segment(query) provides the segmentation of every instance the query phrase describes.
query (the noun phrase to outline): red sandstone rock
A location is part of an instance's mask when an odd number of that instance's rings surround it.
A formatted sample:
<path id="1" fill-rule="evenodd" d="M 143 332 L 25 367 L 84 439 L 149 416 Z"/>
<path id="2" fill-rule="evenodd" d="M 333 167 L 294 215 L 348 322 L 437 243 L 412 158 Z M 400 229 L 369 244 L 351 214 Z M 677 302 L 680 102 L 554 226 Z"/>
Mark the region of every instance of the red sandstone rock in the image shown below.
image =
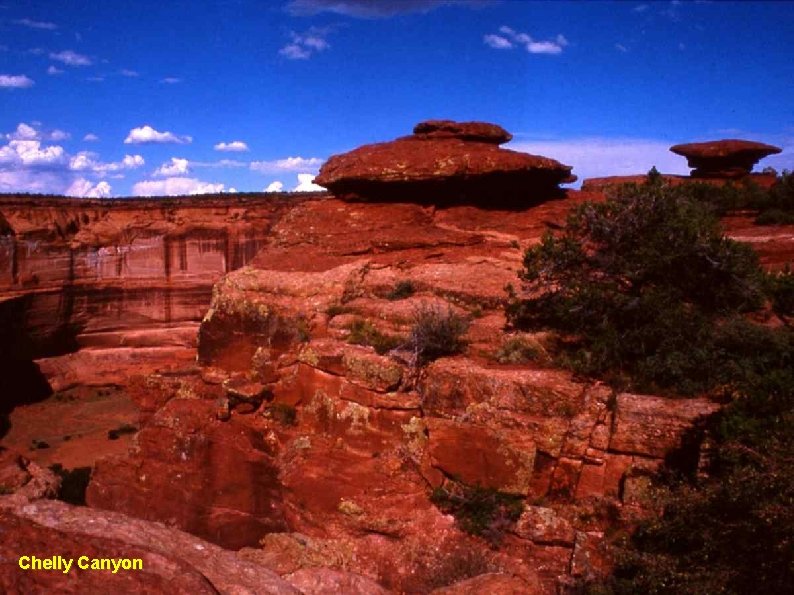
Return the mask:
<path id="1" fill-rule="evenodd" d="M 332 156 L 322 167 L 315 181 L 340 197 L 366 199 L 372 201 L 394 200 L 439 203 L 471 202 L 487 206 L 495 200 L 518 205 L 553 197 L 559 184 L 573 182 L 576 178 L 570 174 L 572 168 L 552 159 L 499 148 L 497 144 L 510 137 L 502 128 L 482 123 L 457 123 L 449 121 L 431 121 L 417 125 L 416 134 L 389 142 L 362 146 L 348 153 Z"/>
<path id="2" fill-rule="evenodd" d="M 447 476 L 474 486 L 478 485 L 507 493 L 523 495 L 528 492 L 534 464 L 535 444 L 520 431 L 510 430 L 494 431 L 483 427 L 433 418 L 428 418 L 427 423 L 429 434 L 429 452 L 433 465 L 443 471 Z"/>
<path id="3" fill-rule="evenodd" d="M 0 589 L 5 593 L 57 592 L 62 593 L 112 592 L 174 592 L 204 594 L 212 594 L 217 592 L 205 577 L 177 559 L 158 554 L 111 539 L 71 534 L 47 528 L 4 511 L 0 511 Z M 125 572 L 121 569 L 118 573 L 80 570 L 77 566 L 77 559 L 83 555 L 89 558 L 138 559 L 142 560 L 143 570 Z M 23 555 L 50 558 L 56 555 L 73 562 L 69 571 L 65 574 L 62 568 L 55 570 L 22 570 L 17 562 Z"/>
<path id="4" fill-rule="evenodd" d="M 515 281 L 522 249 L 537 242 L 549 224 L 561 224 L 569 205 L 600 195 L 570 192 L 568 200 L 545 203 L 524 211 L 486 210 L 464 205 L 441 209 L 413 204 L 346 203 L 332 198 L 302 200 L 261 221 L 263 242 L 250 267 L 230 274 L 215 287 L 214 310 L 205 320 L 207 362 L 218 368 L 199 371 L 187 367 L 139 380 L 129 393 L 142 410 L 141 429 L 128 456 L 98 462 L 88 493 L 89 502 L 183 527 L 227 546 L 251 545 L 245 556 L 286 574 L 316 568 L 354 572 L 397 592 L 428 592 L 443 584 L 487 593 L 527 585 L 523 592 L 556 593 L 559 575 L 568 574 L 572 551 L 569 531 L 593 533 L 576 539 L 576 573 L 602 573 L 606 567 L 595 559 L 604 526 L 577 517 L 605 498 L 621 508 L 620 496 L 632 504 L 641 501 L 646 459 L 655 462 L 678 443 L 694 417 L 677 403 L 638 395 L 636 404 L 620 396 L 614 418 L 601 387 L 582 385 L 565 372 L 526 365 L 498 366 L 490 357 L 504 337 L 503 284 Z M 428 495 L 445 477 L 438 468 L 460 470 L 474 482 L 493 481 L 498 488 L 521 482 L 521 494 L 546 499 L 544 508 L 509 531 L 497 552 L 481 539 L 462 534 L 454 519 L 433 507 Z M 466 354 L 436 361 L 418 378 L 405 362 L 346 342 L 351 320 L 367 319 L 384 332 L 406 335 L 412 310 L 425 301 L 475 317 Z M 173 326 L 162 325 L 144 338 L 139 333 L 165 305 L 156 292 L 152 311 L 135 305 L 135 312 L 152 316 L 130 318 L 129 334 L 109 330 L 118 320 L 105 314 L 131 295 L 121 292 L 80 307 L 90 331 L 81 335 L 85 347 L 113 350 L 127 337 L 137 347 L 155 348 Z M 229 422 L 215 420 L 215 399 L 223 394 L 223 381 L 246 376 L 273 395 L 273 402 L 249 416 L 229 411 Z M 45 293 L 15 294 L 18 305 L 35 295 L 32 328 L 41 328 L 61 289 L 52 284 Z M 782 231 L 758 236 L 749 221 L 742 221 L 740 233 L 771 245 L 769 255 L 780 254 L 792 243 Z M 403 278 L 415 283 L 416 295 L 392 302 L 385 296 Z M 111 531 L 108 525 L 87 520 L 112 514 L 93 508 L 79 522 Z M 193 549 L 158 532 L 168 553 Z M 289 331 L 282 343 L 278 330 L 262 312 L 279 315 Z M 295 416 L 291 423 L 278 421 L 276 406 Z M 94 371 L 83 365 L 69 368 L 90 379 Z M 222 568 L 234 566 L 224 558 L 213 563 Z M 336 577 L 319 570 L 302 575 Z M 125 382 L 121 361 L 115 379 Z M 201 569 L 217 589 L 221 584 Z"/>
<path id="5" fill-rule="evenodd" d="M 749 174 L 756 163 L 764 157 L 781 152 L 780 148 L 762 143 L 750 141 L 733 139 L 696 143 L 682 144 L 671 146 L 670 151 L 687 158 L 688 165 L 694 169 L 691 173 L 692 177 L 707 178 L 740 178 Z"/>
<path id="6" fill-rule="evenodd" d="M 123 512 L 140 518 L 166 522 L 226 547 L 235 548 L 255 544 L 266 533 L 285 529 L 280 485 L 271 450 L 260 433 L 234 417 L 226 423 L 215 420 L 214 403 L 193 399 L 173 399 L 167 403 L 137 435 L 137 447 L 128 457 L 103 459 L 96 465 L 85 497 L 90 506 Z"/>
<path id="7" fill-rule="evenodd" d="M 301 591 L 266 567 L 247 561 L 236 554 L 176 529 L 115 513 L 46 500 L 22 505 L 9 505 L 0 497 L 0 566 L 0 587 L 9 592 L 59 592 L 76 593 L 117 591 L 121 593 L 218 593 L 265 593 L 275 595 L 299 595 Z M 110 573 L 78 571 L 73 566 L 68 574 L 53 572 L 23 573 L 17 564 L 19 556 L 27 553 L 46 552 L 76 559 L 82 555 L 103 558 L 143 558 L 143 572 Z"/>
<path id="8" fill-rule="evenodd" d="M 559 545 L 573 547 L 575 536 L 575 531 L 573 527 L 567 520 L 560 516 L 551 508 L 535 506 L 526 506 L 514 530 L 517 535 L 525 539 L 529 539 L 538 544 Z"/>
<path id="9" fill-rule="evenodd" d="M 432 139 L 443 138 L 457 138 L 468 141 L 489 143 L 498 145 L 508 142 L 512 139 L 512 135 L 499 125 L 481 122 L 457 122 L 449 120 L 428 120 L 418 124 L 413 128 L 414 135 Z"/>
<path id="10" fill-rule="evenodd" d="M 682 446 L 682 434 L 696 422 L 719 410 L 719 404 L 701 398 L 693 399 L 670 399 L 645 395 L 622 394 L 617 397 L 614 426 L 609 446 L 611 451 L 629 454 L 636 454 L 654 457 L 662 457 L 671 450 Z"/>

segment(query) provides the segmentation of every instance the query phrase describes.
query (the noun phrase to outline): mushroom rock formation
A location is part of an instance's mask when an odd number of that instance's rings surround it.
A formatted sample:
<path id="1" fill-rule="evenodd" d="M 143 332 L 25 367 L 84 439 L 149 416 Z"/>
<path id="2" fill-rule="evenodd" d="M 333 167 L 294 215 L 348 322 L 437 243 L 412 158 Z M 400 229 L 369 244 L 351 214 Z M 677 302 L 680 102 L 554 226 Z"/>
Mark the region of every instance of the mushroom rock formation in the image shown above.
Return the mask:
<path id="1" fill-rule="evenodd" d="M 428 120 L 418 124 L 413 128 L 414 136 L 427 139 L 432 138 L 455 138 L 475 142 L 480 142 L 498 145 L 508 142 L 512 139 L 512 135 L 503 128 L 495 124 L 479 122 L 457 122 L 449 120 Z"/>
<path id="2" fill-rule="evenodd" d="M 735 139 L 727 139 L 697 143 L 681 144 L 670 147 L 670 151 L 687 158 L 688 164 L 693 169 L 690 176 L 700 178 L 726 178 L 730 179 L 741 178 L 749 175 L 754 165 L 764 157 L 782 152 L 780 148 L 762 143 Z"/>
<path id="3" fill-rule="evenodd" d="M 500 205 L 521 206 L 562 195 L 558 184 L 574 182 L 577 178 L 570 173 L 572 168 L 553 159 L 505 149 L 498 146 L 513 137 L 498 125 L 479 122 L 457 122 L 446 120 L 431 120 L 415 125 L 414 134 L 388 142 L 366 145 L 343 154 L 332 156 L 322 167 L 314 182 L 327 188 L 338 197 L 349 200 L 426 202 L 437 204 L 472 203 L 481 206 Z"/>

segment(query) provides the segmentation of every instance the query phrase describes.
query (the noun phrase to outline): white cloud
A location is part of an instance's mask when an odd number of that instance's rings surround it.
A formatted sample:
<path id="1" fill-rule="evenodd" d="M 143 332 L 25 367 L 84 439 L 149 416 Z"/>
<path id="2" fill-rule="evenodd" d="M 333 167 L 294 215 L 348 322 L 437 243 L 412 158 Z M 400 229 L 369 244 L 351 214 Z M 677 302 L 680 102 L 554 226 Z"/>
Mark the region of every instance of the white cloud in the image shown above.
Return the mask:
<path id="1" fill-rule="evenodd" d="M 0 147 L 0 166 L 4 165 L 8 165 L 20 167 L 33 167 L 52 166 L 64 163 L 66 159 L 65 153 L 62 147 L 58 146 L 51 146 L 42 148 L 40 140 L 11 140 L 6 146 Z"/>
<path id="2" fill-rule="evenodd" d="M 132 191 L 135 196 L 164 196 L 206 194 L 223 192 L 225 185 L 221 183 L 208 183 L 194 178 L 182 177 L 174 177 L 161 180 L 151 180 L 139 182 L 133 185 Z"/>
<path id="3" fill-rule="evenodd" d="M 215 151 L 232 152 L 244 152 L 249 150 L 249 148 L 245 142 L 241 141 L 232 141 L 228 143 L 224 142 L 217 143 L 214 147 Z"/>
<path id="4" fill-rule="evenodd" d="M 496 49 L 510 49 L 516 46 L 522 47 L 528 52 L 534 54 L 543 54 L 554 55 L 562 53 L 563 49 L 570 44 L 562 34 L 558 34 L 554 40 L 536 40 L 526 33 L 519 32 L 508 26 L 503 26 L 498 30 L 502 35 L 492 34 L 484 35 L 484 43 L 490 47 Z"/>
<path id="5" fill-rule="evenodd" d="M 34 81 L 25 75 L 6 75 L 2 74 L 0 77 L 0 88 L 28 88 L 34 85 Z"/>
<path id="6" fill-rule="evenodd" d="M 58 129 L 54 129 L 48 136 L 49 140 L 56 141 L 56 142 L 66 140 L 72 136 L 70 134 L 64 131 Z"/>
<path id="7" fill-rule="evenodd" d="M 484 36 L 484 42 L 489 46 L 495 49 L 509 49 L 513 47 L 512 42 L 506 38 L 499 35 L 493 34 L 489 34 Z"/>
<path id="8" fill-rule="evenodd" d="M 138 72 L 133 70 L 127 69 L 123 69 L 118 72 L 123 76 L 128 77 L 138 77 L 140 76 Z"/>
<path id="9" fill-rule="evenodd" d="M 297 171 L 310 169 L 315 170 L 323 163 L 323 160 L 318 158 L 289 157 L 271 161 L 255 161 L 250 164 L 250 170 L 265 173 L 277 173 L 287 171 Z"/>
<path id="10" fill-rule="evenodd" d="M 313 183 L 315 175 L 311 173 L 300 173 L 297 175 L 298 181 L 298 185 L 291 191 L 298 192 L 323 192 L 327 189 Z"/>
<path id="11" fill-rule="evenodd" d="M 311 51 L 298 45 L 293 43 L 294 44 L 289 44 L 283 47 L 279 50 L 279 54 L 291 60 L 308 59 L 311 55 Z"/>
<path id="12" fill-rule="evenodd" d="M 283 192 L 284 184 L 280 181 L 274 181 L 269 184 L 264 190 L 264 192 Z"/>
<path id="13" fill-rule="evenodd" d="M 106 198 L 111 196 L 112 189 L 108 182 L 102 181 L 94 185 L 89 181 L 83 178 L 78 178 L 63 192 L 68 196 L 88 198 Z"/>
<path id="14" fill-rule="evenodd" d="M 71 50 L 67 50 L 56 53 L 49 53 L 50 58 L 61 62 L 69 66 L 77 67 L 80 66 L 87 66 L 93 63 L 89 57 L 75 52 Z"/>
<path id="15" fill-rule="evenodd" d="M 627 48 L 623 45 L 619 43 L 616 43 L 614 47 L 619 51 L 623 53 L 627 53 L 628 52 L 628 48 Z"/>
<path id="16" fill-rule="evenodd" d="M 10 140 L 34 140 L 39 138 L 39 133 L 31 126 L 25 123 L 19 123 L 15 131 L 4 136 Z"/>
<path id="17" fill-rule="evenodd" d="M 96 134 L 90 133 L 88 133 L 83 137 L 83 141 L 91 142 L 95 142 L 99 140 L 99 138 Z"/>
<path id="18" fill-rule="evenodd" d="M 171 177 L 189 173 L 189 163 L 188 159 L 185 159 L 172 157 L 169 163 L 162 164 L 154 173 L 155 176 Z"/>
<path id="19" fill-rule="evenodd" d="M 168 131 L 164 132 L 160 132 L 148 125 L 132 129 L 124 141 L 125 144 L 139 144 L 162 143 L 188 144 L 192 142 L 192 137 L 187 135 L 177 135 Z"/>
<path id="20" fill-rule="evenodd" d="M 61 69 L 59 69 L 53 65 L 50 65 L 47 70 L 47 74 L 50 75 L 55 75 L 62 74 L 64 71 Z"/>
<path id="21" fill-rule="evenodd" d="M 166 77 L 160 80 L 160 82 L 166 84 L 176 84 L 181 83 L 183 79 L 176 77 Z"/>
<path id="22" fill-rule="evenodd" d="M 54 30 L 58 28 L 56 24 L 49 22 L 37 21 L 26 18 L 14 20 L 14 23 L 25 26 L 31 28 L 46 30 Z"/>
<path id="23" fill-rule="evenodd" d="M 302 60 L 310 58 L 314 54 L 328 49 L 330 46 L 325 37 L 330 33 L 330 28 L 321 28 L 313 27 L 304 33 L 291 32 L 290 35 L 292 39 L 291 43 L 284 46 L 279 50 L 279 54 L 290 60 Z"/>
<path id="24" fill-rule="evenodd" d="M 632 8 L 633 13 L 634 12 L 641 13 L 646 11 L 649 7 L 647 4 L 641 4 Z"/>
<path id="25" fill-rule="evenodd" d="M 29 124 L 22 122 L 13 131 L 0 137 L 9 140 L 5 145 L 0 144 L 0 192 L 28 192 L 82 196 L 108 196 L 111 191 L 110 185 L 102 180 L 96 181 L 89 178 L 124 177 L 124 172 L 142 167 L 145 159 L 139 155 L 125 155 L 121 160 L 114 162 L 102 162 L 95 153 L 84 151 L 71 155 L 60 145 L 43 145 L 44 141 L 68 139 L 68 133 L 57 129 L 41 132 L 41 122 L 33 122 Z"/>
<path id="26" fill-rule="evenodd" d="M 689 175 L 689 169 L 686 164 L 686 160 L 670 152 L 669 147 L 676 143 L 668 141 L 651 139 L 617 138 L 581 138 L 577 139 L 524 141 L 513 141 L 507 147 L 514 150 L 551 157 L 574 167 L 573 172 L 579 178 L 577 185 L 587 178 L 620 175 L 633 175 L 646 173 L 654 165 L 662 173 Z"/>
<path id="27" fill-rule="evenodd" d="M 139 155 L 125 155 L 121 161 L 115 162 L 102 162 L 97 159 L 97 154 L 89 151 L 81 151 L 70 158 L 68 167 L 70 171 L 89 172 L 101 176 L 120 172 L 125 170 L 136 169 L 143 166 L 145 162 L 144 158 Z"/>
<path id="28" fill-rule="evenodd" d="M 10 140 L 45 140 L 58 142 L 69 139 L 72 136 L 67 132 L 57 129 L 53 129 L 52 131 L 43 133 L 35 127 L 40 126 L 40 122 L 33 122 L 33 126 L 23 122 L 19 124 L 14 132 L 3 135 L 1 135 Z"/>

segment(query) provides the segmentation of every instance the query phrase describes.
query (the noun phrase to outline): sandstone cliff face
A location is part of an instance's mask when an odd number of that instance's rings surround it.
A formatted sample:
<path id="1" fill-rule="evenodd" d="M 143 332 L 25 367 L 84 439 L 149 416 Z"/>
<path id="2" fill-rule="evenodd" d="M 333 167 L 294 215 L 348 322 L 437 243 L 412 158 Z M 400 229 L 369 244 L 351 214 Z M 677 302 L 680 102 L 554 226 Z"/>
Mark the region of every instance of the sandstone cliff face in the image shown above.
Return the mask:
<path id="1" fill-rule="evenodd" d="M 677 400 L 613 393 L 602 385 L 577 382 L 567 373 L 537 364 L 501 365 L 494 356 L 504 338 L 504 285 L 515 282 L 523 247 L 537 241 L 550 222 L 560 224 L 572 203 L 594 196 L 571 192 L 566 200 L 552 201 L 521 213 L 461 207 L 441 209 L 413 204 L 351 204 L 328 198 L 298 204 L 271 227 L 269 240 L 248 266 L 227 275 L 216 285 L 199 333 L 198 355 L 202 368 L 187 397 L 165 381 L 150 387 L 162 395 L 128 455 L 104 460 L 96 466 L 86 497 L 90 505 L 153 520 L 168 521 L 227 547 L 250 546 L 252 555 L 280 562 L 285 570 L 319 566 L 359 572 L 398 592 L 425 592 L 480 575 L 481 589 L 512 579 L 527 592 L 553 592 L 573 577 L 601 573 L 600 549 L 608 522 L 602 510 L 609 505 L 628 517 L 643 509 L 647 479 L 668 451 L 682 447 L 682 437 L 696 420 L 717 408 L 704 399 Z M 432 305 L 471 318 L 466 352 L 417 369 L 401 346 L 381 355 L 371 347 L 349 344 L 351 324 L 358 320 L 404 341 L 415 310 Z M 433 491 L 450 486 L 454 481 L 518 496 L 520 518 L 499 528 L 496 542 L 470 536 L 430 501 Z M 228 388 L 244 381 L 258 400 L 242 401 Z M 398 300 L 391 294 L 400 281 L 410 281 L 414 294 Z"/>
<path id="2" fill-rule="evenodd" d="M 273 218 L 294 198 L 284 200 L 257 198 L 191 198 L 174 201 L 132 200 L 108 201 L 3 197 L 0 209 L 8 226 L 0 237 L 0 318 L 4 332 L 0 345 L 1 358 L 9 370 L 33 359 L 46 358 L 40 364 L 54 390 L 92 381 L 86 376 L 93 371 L 96 383 L 106 384 L 126 378 L 125 364 L 107 349 L 134 348 L 139 367 L 149 358 L 159 366 L 171 358 L 186 359 L 179 351 L 194 348 L 197 324 L 206 310 L 213 283 L 224 274 L 248 263 L 263 245 Z M 77 356 L 50 358 L 79 351 Z M 8 392 L 18 391 L 20 387 L 8 386 Z"/>
<path id="3" fill-rule="evenodd" d="M 90 508 L 78 514 L 126 527 L 129 517 L 171 525 L 172 534 L 157 534 L 164 544 L 180 543 L 177 528 L 238 552 L 235 558 L 273 570 L 272 592 L 320 592 L 557 593 L 578 577 L 599 576 L 609 565 L 603 551 L 604 535 L 616 520 L 637 518 L 654 509 L 647 490 L 650 475 L 670 452 L 683 449 L 697 459 L 698 437 L 692 426 L 718 408 L 706 399 L 678 399 L 615 393 L 601 384 L 582 382 L 538 359 L 526 364 L 499 363 L 495 355 L 505 340 L 504 285 L 515 282 L 523 249 L 539 240 L 545 230 L 562 223 L 570 206 L 601 194 L 569 191 L 565 199 L 551 200 L 523 211 L 397 203 L 352 203 L 318 195 L 287 203 L 283 200 L 179 202 L 159 210 L 109 207 L 86 202 L 89 223 L 61 237 L 67 206 L 3 210 L 15 234 L 3 236 L 13 246 L 46 234 L 55 259 L 16 260 L 5 289 L 6 303 L 34 304 L 50 291 L 59 307 L 22 308 L 8 318 L 24 336 L 52 338 L 71 324 L 75 354 L 37 359 L 49 382 L 58 387 L 111 381 L 119 386 L 139 414 L 130 448 L 96 462 L 85 496 Z M 404 344 L 416 310 L 433 307 L 469 318 L 465 352 L 418 367 Z M 496 490 L 515 498 L 517 516 L 495 518 L 483 536 L 470 536 L 432 497 L 461 483 Z M 789 228 L 760 231 L 740 216 L 727 222 L 737 235 L 756 239 L 754 246 L 770 245 L 770 258 L 790 253 L 794 240 Z M 68 531 L 43 509 L 36 513 L 17 509 L 1 521 L 27 537 L 36 533 L 30 522 Z M 63 297 L 79 285 L 94 294 L 62 310 Z M 89 266 L 88 253 L 99 254 L 103 245 L 128 248 L 106 252 L 103 266 Z M 201 576 L 219 586 L 197 562 L 179 558 L 198 572 L 193 589 L 201 592 Z M 254 245 L 248 257 L 235 262 L 228 245 Z M 545 336 L 523 334 L 542 356 Z M 21 270 L 40 271 L 44 292 Z M 397 338 L 389 345 L 363 346 L 385 336 Z M 369 334 L 363 339 L 352 334 L 363 326 Z"/>

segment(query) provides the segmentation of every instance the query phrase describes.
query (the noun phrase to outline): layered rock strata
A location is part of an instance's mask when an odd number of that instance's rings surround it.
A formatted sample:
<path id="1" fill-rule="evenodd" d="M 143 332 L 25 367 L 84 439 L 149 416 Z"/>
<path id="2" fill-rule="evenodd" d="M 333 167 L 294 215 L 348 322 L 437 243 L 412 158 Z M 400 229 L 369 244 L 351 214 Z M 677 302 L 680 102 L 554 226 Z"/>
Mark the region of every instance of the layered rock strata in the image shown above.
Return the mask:
<path id="1" fill-rule="evenodd" d="M 24 197 L 2 197 L 0 206 L 5 232 L 0 234 L 0 355 L 0 385 L 4 403 L 47 390 L 33 360 L 38 360 L 52 389 L 58 391 L 78 383 L 118 384 L 130 373 L 172 364 L 178 366 L 192 358 L 197 328 L 209 302 L 212 285 L 224 274 L 248 263 L 264 244 L 272 220 L 288 204 L 300 198 L 279 199 L 259 197 L 218 197 L 171 200 L 82 200 Z"/>
<path id="2" fill-rule="evenodd" d="M 632 518 L 648 508 L 648 477 L 673 449 L 698 449 L 688 436 L 693 423 L 718 409 L 706 399 L 675 399 L 614 393 L 602 385 L 581 382 L 542 363 L 498 364 L 495 355 L 505 339 L 504 285 L 514 282 L 523 247 L 537 241 L 548 226 L 561 223 L 571 204 L 597 196 L 571 192 L 569 201 L 552 201 L 523 212 L 484 210 L 463 206 L 440 209 L 413 204 L 349 203 L 330 199 L 301 202 L 271 227 L 269 241 L 248 266 L 227 275 L 216 286 L 199 334 L 200 373 L 185 378 L 150 377 L 132 395 L 142 410 L 142 427 L 129 454 L 106 459 L 96 466 L 86 496 L 91 506 L 173 524 L 229 548 L 247 547 L 244 554 L 290 573 L 321 567 L 334 572 L 354 571 L 392 591 L 424 593 L 461 583 L 453 590 L 511 588 L 536 593 L 553 593 L 579 578 L 598 576 L 609 566 L 602 550 L 610 506 L 623 518 Z M 467 535 L 457 521 L 432 503 L 433 493 L 461 485 L 476 486 L 518 498 L 520 515 L 487 538 Z M 466 351 L 417 369 L 404 346 L 414 313 L 423 307 L 456 312 L 471 319 Z M 390 350 L 361 345 L 379 337 L 395 337 Z M 399 282 L 410 282 L 411 293 L 394 297 Z M 522 337 L 542 348 L 544 336 L 527 334 Z M 353 335 L 355 328 L 369 328 L 369 341 Z"/>

